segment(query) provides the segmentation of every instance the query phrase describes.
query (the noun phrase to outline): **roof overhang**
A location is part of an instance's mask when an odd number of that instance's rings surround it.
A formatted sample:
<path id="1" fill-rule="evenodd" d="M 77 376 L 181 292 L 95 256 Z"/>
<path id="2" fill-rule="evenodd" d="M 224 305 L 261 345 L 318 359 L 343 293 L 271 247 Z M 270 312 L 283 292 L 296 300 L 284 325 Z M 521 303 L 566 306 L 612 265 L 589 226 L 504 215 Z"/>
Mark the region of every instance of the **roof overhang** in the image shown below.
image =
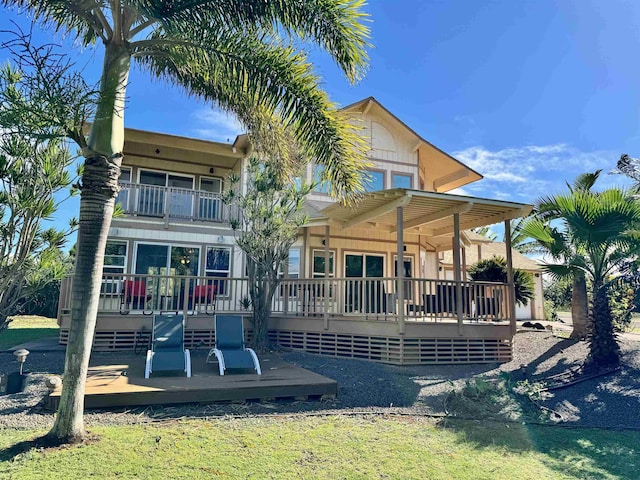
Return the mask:
<path id="1" fill-rule="evenodd" d="M 532 211 L 532 205 L 448 194 L 402 189 L 392 189 L 365 194 L 356 206 L 333 204 L 318 212 L 323 217 L 314 219 L 316 224 L 331 224 L 347 229 L 359 226 L 370 226 L 389 232 L 397 232 L 397 207 L 403 207 L 403 227 L 404 232 L 420 234 L 432 237 L 451 236 L 454 232 L 453 215 L 459 214 L 460 230 L 466 230 L 526 216 Z"/>

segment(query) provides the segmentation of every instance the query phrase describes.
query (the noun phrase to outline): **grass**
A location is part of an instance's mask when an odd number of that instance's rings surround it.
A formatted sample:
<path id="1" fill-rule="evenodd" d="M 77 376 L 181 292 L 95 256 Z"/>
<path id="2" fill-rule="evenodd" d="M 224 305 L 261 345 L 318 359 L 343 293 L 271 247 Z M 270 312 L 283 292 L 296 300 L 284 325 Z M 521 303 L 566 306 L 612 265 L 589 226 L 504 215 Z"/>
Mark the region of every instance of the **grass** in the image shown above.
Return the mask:
<path id="1" fill-rule="evenodd" d="M 59 328 L 55 319 L 37 316 L 15 316 L 7 329 L 0 331 L 0 351 L 8 349 L 12 347 L 32 340 L 36 340 L 41 338 L 58 336 L 59 332 Z"/>
<path id="2" fill-rule="evenodd" d="M 91 431 L 99 438 L 84 445 L 45 450 L 29 450 L 16 455 L 9 447 L 43 432 L 19 430 L 0 430 L 0 478 L 30 479 L 39 478 L 46 472 L 53 478 L 68 479 L 84 478 L 211 479 L 301 479 L 530 479 L 601 479 L 634 478 L 640 466 L 638 459 L 639 433 L 560 429 L 556 427 L 525 426 L 517 423 L 484 423 L 464 421 L 449 421 L 446 426 L 438 426 L 432 420 L 419 417 L 330 416 L 326 417 L 265 417 L 257 418 L 177 421 L 163 424 L 98 427 Z"/>

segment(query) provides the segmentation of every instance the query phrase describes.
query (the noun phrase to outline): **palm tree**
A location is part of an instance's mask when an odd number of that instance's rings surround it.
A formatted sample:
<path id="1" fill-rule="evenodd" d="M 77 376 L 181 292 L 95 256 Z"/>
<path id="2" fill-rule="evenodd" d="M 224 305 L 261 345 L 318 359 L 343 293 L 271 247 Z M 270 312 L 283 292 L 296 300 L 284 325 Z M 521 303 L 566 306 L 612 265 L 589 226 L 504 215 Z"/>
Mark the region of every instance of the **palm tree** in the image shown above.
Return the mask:
<path id="1" fill-rule="evenodd" d="M 2 0 L 3 4 L 25 10 L 43 23 L 76 35 L 83 45 L 104 45 L 104 58 L 99 100 L 88 140 L 80 139 L 85 162 L 81 186 L 80 219 L 72 302 L 71 325 L 66 357 L 63 392 L 55 423 L 47 438 L 52 443 L 80 441 L 84 436 L 83 418 L 84 388 L 97 311 L 104 251 L 117 193 L 124 140 L 124 114 L 126 91 L 131 63 L 136 62 L 155 76 L 180 86 L 192 95 L 212 102 L 224 110 L 235 113 L 257 140 L 258 145 L 278 146 L 269 132 L 291 129 L 304 155 L 325 166 L 323 180 L 329 181 L 334 196 L 349 200 L 363 187 L 360 172 L 364 156 L 356 133 L 319 88 L 319 80 L 300 45 L 314 44 L 329 53 L 351 83 L 361 78 L 367 63 L 368 16 L 362 11 L 363 0 L 286 1 L 242 0 L 178 0 L 170 2 L 155 0 Z"/>
<path id="2" fill-rule="evenodd" d="M 476 263 L 470 266 L 468 271 L 470 279 L 474 281 L 508 283 L 507 262 L 504 257 L 494 256 L 494 257 L 480 260 Z M 530 273 L 520 269 L 513 269 L 514 278 L 515 298 L 518 305 L 526 306 L 530 300 L 535 297 L 535 289 L 532 275 Z"/>
<path id="3" fill-rule="evenodd" d="M 529 220 L 522 230 L 541 243 L 558 263 L 546 263 L 545 268 L 552 275 L 559 277 L 575 276 L 576 272 L 581 272 L 591 280 L 592 296 L 591 322 L 592 326 L 589 337 L 590 350 L 585 367 L 611 366 L 619 364 L 619 347 L 616 341 L 610 307 L 607 298 L 607 291 L 629 259 L 637 256 L 640 251 L 638 226 L 640 221 L 640 204 L 632 200 L 628 192 L 617 188 L 611 188 L 598 193 L 590 190 L 600 171 L 588 177 L 582 175 L 574 185 L 567 194 L 562 194 L 538 200 L 536 217 Z"/>
<path id="4" fill-rule="evenodd" d="M 522 226 L 527 222 L 527 217 L 510 220 L 511 226 L 511 244 L 513 248 L 523 254 L 534 254 L 540 252 L 540 247 L 537 242 L 522 231 Z M 505 243 L 507 238 L 502 238 Z"/>
<path id="5" fill-rule="evenodd" d="M 571 242 L 565 243 L 549 243 L 547 232 L 541 231 L 538 225 L 525 220 L 519 223 L 516 228 L 520 236 L 528 237 L 538 246 L 531 245 L 529 253 L 549 253 L 552 257 L 557 259 L 562 258 L 564 264 L 568 269 L 566 277 L 571 279 L 573 283 L 571 305 L 572 323 L 573 327 L 571 337 L 577 339 L 587 338 L 591 325 L 589 314 L 587 284 L 584 270 L 580 266 L 582 262 L 583 252 L 579 252 L 574 249 L 575 245 Z M 538 200 L 534 211 L 536 216 L 544 222 L 549 222 L 556 220 L 562 216 L 557 207 L 554 196 Z M 601 173 L 601 169 L 595 172 L 580 174 L 572 184 L 566 183 L 570 193 L 578 191 L 590 192 Z"/>

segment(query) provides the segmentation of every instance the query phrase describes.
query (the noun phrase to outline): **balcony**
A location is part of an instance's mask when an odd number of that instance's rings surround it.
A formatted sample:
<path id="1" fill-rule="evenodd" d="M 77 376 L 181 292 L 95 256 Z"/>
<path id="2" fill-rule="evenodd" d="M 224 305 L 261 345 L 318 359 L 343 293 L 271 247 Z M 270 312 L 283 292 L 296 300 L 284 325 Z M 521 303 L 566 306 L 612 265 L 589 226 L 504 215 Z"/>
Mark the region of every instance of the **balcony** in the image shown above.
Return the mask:
<path id="1" fill-rule="evenodd" d="M 163 218 L 167 224 L 171 221 L 197 221 L 223 223 L 229 223 L 229 208 L 222 203 L 221 194 L 182 188 L 140 184 L 122 183 L 116 202 L 120 204 L 125 214 L 144 217 Z"/>

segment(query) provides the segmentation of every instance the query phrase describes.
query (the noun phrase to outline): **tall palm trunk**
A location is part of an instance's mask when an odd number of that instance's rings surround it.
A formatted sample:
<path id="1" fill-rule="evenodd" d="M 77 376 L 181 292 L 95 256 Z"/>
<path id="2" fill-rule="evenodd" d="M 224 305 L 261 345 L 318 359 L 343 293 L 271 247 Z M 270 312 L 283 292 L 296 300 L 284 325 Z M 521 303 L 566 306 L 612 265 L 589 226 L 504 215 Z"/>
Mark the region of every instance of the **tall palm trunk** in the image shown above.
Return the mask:
<path id="1" fill-rule="evenodd" d="M 587 288 L 585 275 L 580 271 L 576 271 L 573 277 L 573 287 L 571 305 L 571 311 L 573 327 L 571 338 L 579 339 L 586 338 L 589 332 L 590 328 Z"/>
<path id="2" fill-rule="evenodd" d="M 85 435 L 83 419 L 85 384 L 96 321 L 102 277 L 104 253 L 118 189 L 118 183 L 124 143 L 124 104 L 130 64 L 130 55 L 125 46 L 113 43 L 106 46 L 104 68 L 101 83 L 100 100 L 89 140 L 89 148 L 85 155 L 85 163 L 82 180 L 77 250 L 71 302 L 71 323 L 65 361 L 65 367 L 60 405 L 53 428 L 47 435 L 47 440 L 53 444 L 81 442 Z"/>
<path id="3" fill-rule="evenodd" d="M 601 283 L 595 283 L 593 287 L 592 329 L 589 338 L 589 343 L 590 349 L 585 366 L 588 368 L 617 366 L 620 362 L 620 349 L 615 337 L 612 315 L 607 294 L 607 287 Z"/>

